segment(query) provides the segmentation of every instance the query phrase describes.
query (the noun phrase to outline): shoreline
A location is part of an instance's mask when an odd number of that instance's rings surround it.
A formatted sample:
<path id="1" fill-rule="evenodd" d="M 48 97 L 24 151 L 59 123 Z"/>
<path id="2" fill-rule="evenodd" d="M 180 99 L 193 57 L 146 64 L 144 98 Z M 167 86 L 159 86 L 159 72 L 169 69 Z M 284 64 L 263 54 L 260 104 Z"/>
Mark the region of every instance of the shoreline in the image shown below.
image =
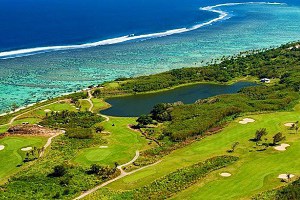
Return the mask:
<path id="1" fill-rule="evenodd" d="M 114 98 L 130 96 L 136 95 L 153 94 L 175 89 L 183 87 L 203 84 L 220 85 L 232 85 L 238 82 L 257 82 L 254 77 L 248 77 L 251 79 L 245 79 L 245 77 L 241 77 L 241 78 L 234 79 L 225 83 L 214 82 L 212 81 L 208 82 L 202 81 L 198 82 L 194 82 L 186 83 L 170 87 L 162 89 L 150 91 L 144 92 L 132 93 L 116 95 L 107 96 L 103 99 L 105 100 L 110 98 Z M 116 81 L 111 81 L 114 82 L 118 82 Z M 246 78 L 248 78 L 247 76 Z"/>

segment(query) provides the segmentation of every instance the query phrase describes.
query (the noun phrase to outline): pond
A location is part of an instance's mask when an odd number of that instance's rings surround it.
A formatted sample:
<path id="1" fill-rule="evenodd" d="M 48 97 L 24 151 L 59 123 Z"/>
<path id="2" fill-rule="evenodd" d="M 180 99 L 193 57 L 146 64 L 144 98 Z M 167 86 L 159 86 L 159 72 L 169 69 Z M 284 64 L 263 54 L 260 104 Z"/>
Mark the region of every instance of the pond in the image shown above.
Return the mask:
<path id="1" fill-rule="evenodd" d="M 101 111 L 102 114 L 112 116 L 130 117 L 134 117 L 139 116 L 143 114 L 149 114 L 153 107 L 155 105 L 159 103 L 172 103 L 177 101 L 181 101 L 186 104 L 193 103 L 199 99 L 203 99 L 214 96 L 222 94 L 226 94 L 237 93 L 241 89 L 245 87 L 257 85 L 255 83 L 247 82 L 239 82 L 232 85 L 201 84 L 186 86 L 173 89 L 161 92 L 148 94 L 142 94 L 120 97 L 110 98 L 106 100 L 106 101 L 113 106 L 105 110 Z"/>

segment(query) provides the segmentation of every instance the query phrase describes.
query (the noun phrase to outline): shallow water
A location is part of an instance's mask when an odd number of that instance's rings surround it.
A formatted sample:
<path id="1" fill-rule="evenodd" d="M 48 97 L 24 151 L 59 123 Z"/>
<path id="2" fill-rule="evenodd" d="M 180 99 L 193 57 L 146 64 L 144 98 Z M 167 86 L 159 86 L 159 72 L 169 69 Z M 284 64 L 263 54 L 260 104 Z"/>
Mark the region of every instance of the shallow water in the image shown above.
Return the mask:
<path id="1" fill-rule="evenodd" d="M 213 58 L 219 58 L 225 55 L 232 55 L 245 50 L 266 48 L 271 46 L 275 46 L 300 39 L 299 33 L 300 9 L 294 2 L 286 5 L 238 5 L 219 8 L 229 13 L 230 18 L 196 30 L 170 36 L 139 41 L 132 41 L 118 44 L 82 49 L 59 51 L 12 59 L 0 60 L 0 111 L 7 110 L 12 103 L 23 105 L 60 95 L 66 92 L 72 92 L 87 87 L 88 85 L 100 83 L 124 76 L 128 77 L 156 73 L 176 68 L 195 66 L 201 66 Z M 205 4 L 200 2 L 198 7 L 194 1 L 193 5 L 196 10 Z M 190 20 L 187 25 L 193 25 L 196 21 Z M 199 19 L 198 23 L 205 22 L 204 18 Z M 173 24 L 169 24 L 170 28 L 178 28 Z M 214 16 L 209 15 L 207 21 Z M 180 25 L 185 24 L 182 20 Z M 210 4 L 220 3 L 219 1 Z"/>
<path id="2" fill-rule="evenodd" d="M 194 85 L 181 87 L 174 89 L 158 93 L 127 96 L 125 97 L 111 98 L 106 100 L 112 107 L 100 112 L 103 114 L 113 116 L 132 117 L 139 116 L 143 114 L 148 114 L 152 110 L 153 106 L 159 103 L 171 103 L 181 101 L 186 104 L 193 103 L 198 100 L 214 96 L 221 94 L 230 94 L 238 92 L 241 89 L 245 87 L 256 85 L 255 83 L 245 82 L 239 82 L 232 85 L 201 84 Z"/>

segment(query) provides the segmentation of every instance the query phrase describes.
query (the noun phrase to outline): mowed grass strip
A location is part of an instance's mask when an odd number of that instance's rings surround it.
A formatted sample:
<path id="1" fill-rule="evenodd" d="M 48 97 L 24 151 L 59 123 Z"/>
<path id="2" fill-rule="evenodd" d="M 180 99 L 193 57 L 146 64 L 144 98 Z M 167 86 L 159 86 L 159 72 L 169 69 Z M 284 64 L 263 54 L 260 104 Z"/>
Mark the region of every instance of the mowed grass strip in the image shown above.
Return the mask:
<path id="1" fill-rule="evenodd" d="M 20 169 L 21 168 L 16 166 L 22 164 L 22 162 L 25 156 L 26 152 L 22 151 L 21 152 L 21 148 L 28 147 L 42 147 L 45 143 L 47 139 L 46 137 L 36 137 L 18 136 L 20 137 L 14 136 L 10 136 L 0 139 L 0 145 L 4 145 L 4 149 L 0 151 L 0 183 L 4 182 L 6 177 Z"/>
<path id="2" fill-rule="evenodd" d="M 146 186 L 130 191 L 124 192 L 110 199 L 165 199 L 170 197 L 180 191 L 190 186 L 202 178 L 209 173 L 215 170 L 222 168 L 231 164 L 237 161 L 238 159 L 237 157 L 229 156 L 220 156 L 212 158 L 207 160 L 182 169 L 180 169 L 165 176 L 157 180 Z"/>
<path id="3" fill-rule="evenodd" d="M 99 123 L 104 126 L 105 130 L 103 134 L 105 138 L 108 142 L 102 146 L 84 149 L 75 157 L 74 161 L 81 164 L 86 165 L 96 164 L 107 165 L 114 165 L 115 162 L 122 164 L 127 162 L 131 160 L 135 155 L 136 150 L 140 150 L 147 147 L 147 140 L 143 137 L 141 133 L 132 130 L 128 128 L 128 124 L 134 124 L 136 119 L 134 118 L 130 118 L 110 117 L 110 121 Z"/>
<path id="4" fill-rule="evenodd" d="M 117 181 L 107 186 L 111 191 L 126 190 L 130 190 L 144 186 L 165 175 L 173 172 L 179 169 L 218 155 L 223 155 L 231 147 L 234 142 L 239 142 L 237 149 L 232 155 L 240 157 L 239 161 L 223 170 L 226 172 L 230 172 L 233 176 L 225 178 L 219 175 L 222 171 L 212 173 L 198 183 L 178 194 L 173 198 L 182 199 L 224 199 L 249 198 L 258 193 L 280 186 L 285 185 L 276 177 L 282 173 L 291 173 L 296 175 L 300 175 L 300 157 L 297 155 L 300 150 L 300 134 L 296 134 L 283 125 L 288 122 L 297 122 L 300 118 L 300 107 L 298 104 L 294 112 L 278 112 L 267 114 L 251 115 L 240 118 L 230 124 L 219 133 L 205 138 L 181 149 L 176 150 L 169 155 L 164 157 L 161 163 L 142 170 Z M 280 131 L 288 138 L 283 142 L 292 145 L 283 152 L 278 151 L 271 147 L 264 151 L 256 151 L 254 142 L 248 140 L 253 138 L 256 131 L 261 128 L 266 128 L 269 133 L 266 137 L 270 143 L 274 135 Z M 245 117 L 255 119 L 255 122 L 244 125 L 237 123 Z M 95 193 L 92 197 L 100 196 L 105 189 L 101 189 Z"/>

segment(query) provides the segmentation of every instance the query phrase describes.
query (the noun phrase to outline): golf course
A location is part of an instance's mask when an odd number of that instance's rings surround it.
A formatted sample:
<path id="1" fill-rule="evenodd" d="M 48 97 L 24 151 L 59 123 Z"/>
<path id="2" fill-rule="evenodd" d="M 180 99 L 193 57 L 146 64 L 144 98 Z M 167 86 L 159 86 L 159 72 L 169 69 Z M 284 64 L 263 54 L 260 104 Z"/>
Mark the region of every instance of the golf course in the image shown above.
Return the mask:
<path id="1" fill-rule="evenodd" d="M 227 154 L 227 151 L 234 142 L 240 142 L 235 152 L 229 154 L 240 157 L 238 162 L 228 167 L 215 171 L 199 181 L 192 186 L 172 196 L 172 199 L 239 199 L 237 198 L 247 199 L 258 193 L 285 185 L 286 183 L 277 178 L 280 174 L 290 173 L 296 175 L 300 175 L 300 159 L 298 155 L 300 147 L 300 135 L 283 124 L 290 122 L 296 122 L 300 117 L 300 105 L 297 105 L 293 112 L 272 113 L 246 116 L 255 120 L 255 122 L 244 125 L 239 123 L 240 118 L 234 121 L 218 134 L 207 137 L 188 146 L 173 152 L 169 155 L 163 158 L 160 163 L 117 181 L 89 196 L 85 199 L 97 199 L 102 196 L 105 200 L 105 195 L 117 194 L 121 191 L 133 190 L 137 188 L 145 186 L 158 179 L 178 169 L 183 168 L 215 156 Z M 272 140 L 272 136 L 278 132 L 282 132 L 286 137 L 285 143 L 292 145 L 285 151 L 278 151 L 271 147 L 266 150 L 260 151 L 261 147 L 249 140 L 254 137 L 255 131 L 261 128 L 266 128 L 269 133 L 266 137 L 268 140 Z M 223 172 L 231 173 L 231 177 L 223 177 L 219 175 Z"/>

